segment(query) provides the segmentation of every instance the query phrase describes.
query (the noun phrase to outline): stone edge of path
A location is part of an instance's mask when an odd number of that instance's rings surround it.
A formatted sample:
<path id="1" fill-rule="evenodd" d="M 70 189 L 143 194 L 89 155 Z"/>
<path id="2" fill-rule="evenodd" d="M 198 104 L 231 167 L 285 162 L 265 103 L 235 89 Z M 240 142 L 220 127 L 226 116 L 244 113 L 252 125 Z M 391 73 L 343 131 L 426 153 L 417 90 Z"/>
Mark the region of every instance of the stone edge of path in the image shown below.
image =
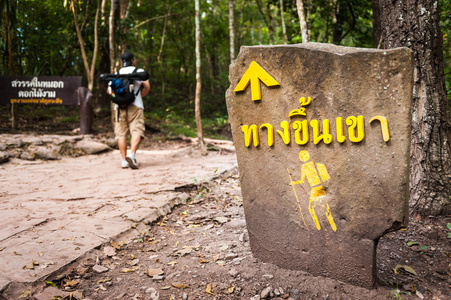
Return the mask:
<path id="1" fill-rule="evenodd" d="M 3 293 L 9 289 L 21 289 L 25 290 L 32 287 L 38 287 L 45 288 L 45 281 L 51 281 L 57 279 L 61 276 L 64 276 L 72 265 L 92 252 L 99 249 L 104 245 L 108 244 L 112 240 L 128 240 L 136 234 L 135 230 L 145 226 L 149 226 L 172 211 L 174 207 L 178 206 L 190 198 L 190 196 L 187 192 L 198 190 L 203 186 L 207 186 L 216 180 L 222 178 L 226 178 L 230 176 L 238 170 L 237 166 L 233 167 L 215 175 L 209 179 L 199 183 L 179 186 L 175 188 L 173 191 L 180 194 L 170 199 L 168 199 L 167 204 L 161 207 L 157 210 L 153 211 L 137 223 L 136 227 L 131 227 L 115 236 L 111 237 L 108 242 L 100 242 L 81 254 L 59 268 L 43 276 L 37 278 L 31 282 L 16 282 L 0 277 L 0 300 L 7 299 L 2 296 Z"/>

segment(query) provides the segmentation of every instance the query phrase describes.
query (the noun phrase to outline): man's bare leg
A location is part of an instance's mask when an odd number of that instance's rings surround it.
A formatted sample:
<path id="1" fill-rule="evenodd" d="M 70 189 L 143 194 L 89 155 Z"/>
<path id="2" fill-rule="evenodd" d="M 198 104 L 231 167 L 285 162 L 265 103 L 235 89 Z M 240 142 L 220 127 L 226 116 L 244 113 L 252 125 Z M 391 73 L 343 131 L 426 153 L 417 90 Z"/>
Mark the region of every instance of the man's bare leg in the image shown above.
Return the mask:
<path id="1" fill-rule="evenodd" d="M 139 135 L 133 135 L 131 138 L 131 152 L 135 154 L 139 147 L 141 140 L 141 136 Z"/>
<path id="2" fill-rule="evenodd" d="M 126 158 L 127 150 L 127 139 L 125 138 L 119 138 L 118 141 L 118 148 L 119 148 L 122 159 L 124 159 Z"/>

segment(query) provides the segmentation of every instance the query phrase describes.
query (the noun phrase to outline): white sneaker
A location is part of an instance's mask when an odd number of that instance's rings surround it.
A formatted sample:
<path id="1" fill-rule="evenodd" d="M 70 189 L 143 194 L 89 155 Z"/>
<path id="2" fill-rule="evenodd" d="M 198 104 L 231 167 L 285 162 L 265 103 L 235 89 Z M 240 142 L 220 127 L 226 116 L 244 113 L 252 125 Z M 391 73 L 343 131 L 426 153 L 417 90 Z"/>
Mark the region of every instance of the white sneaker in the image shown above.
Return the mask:
<path id="1" fill-rule="evenodd" d="M 130 167 L 129 164 L 126 159 L 123 159 L 121 162 L 121 167 L 124 168 L 129 168 Z"/>
<path id="2" fill-rule="evenodd" d="M 139 167 L 139 166 L 136 160 L 135 155 L 133 155 L 132 153 L 126 156 L 126 161 L 127 161 L 129 166 L 133 169 L 138 169 Z"/>

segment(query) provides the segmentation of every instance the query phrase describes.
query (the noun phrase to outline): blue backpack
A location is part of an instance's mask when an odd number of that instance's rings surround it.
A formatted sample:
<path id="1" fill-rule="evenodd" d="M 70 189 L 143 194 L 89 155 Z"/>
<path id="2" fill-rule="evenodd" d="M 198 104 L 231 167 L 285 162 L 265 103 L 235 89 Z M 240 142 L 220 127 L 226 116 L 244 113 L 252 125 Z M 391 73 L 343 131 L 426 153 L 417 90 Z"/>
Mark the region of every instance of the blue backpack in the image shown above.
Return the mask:
<path id="1" fill-rule="evenodd" d="M 139 92 L 139 89 L 135 95 L 134 91 L 133 80 L 130 80 L 130 75 L 136 73 L 138 69 L 136 67 L 132 73 L 128 74 L 127 77 L 120 78 L 116 78 L 111 81 L 111 85 L 112 92 L 111 97 L 111 101 L 116 104 L 122 108 L 124 108 L 133 103 L 135 99 Z"/>

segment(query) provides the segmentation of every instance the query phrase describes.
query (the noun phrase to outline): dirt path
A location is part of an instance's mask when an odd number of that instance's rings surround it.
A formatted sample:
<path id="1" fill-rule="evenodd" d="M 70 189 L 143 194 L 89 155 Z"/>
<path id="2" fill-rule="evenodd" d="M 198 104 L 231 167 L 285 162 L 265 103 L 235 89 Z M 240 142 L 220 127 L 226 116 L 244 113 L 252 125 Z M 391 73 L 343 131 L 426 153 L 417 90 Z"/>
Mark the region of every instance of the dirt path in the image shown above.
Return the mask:
<path id="1" fill-rule="evenodd" d="M 416 221 L 410 230 L 392 234 L 381 242 L 378 261 L 380 286 L 373 291 L 347 284 L 328 278 L 310 276 L 307 272 L 282 269 L 255 259 L 252 254 L 245 225 L 238 175 L 234 174 L 228 177 L 217 179 L 198 191 L 191 192 L 188 202 L 174 207 L 172 211 L 149 226 L 139 225 L 137 229 L 119 237 L 86 254 L 63 270 L 52 275 L 46 279 L 59 288 L 52 287 L 42 281 L 33 286 L 13 286 L 2 294 L 9 299 L 16 299 L 23 295 L 33 295 L 37 299 L 51 299 L 57 296 L 67 299 L 99 299 L 252 299 L 287 299 L 292 300 L 315 299 L 342 300 L 379 299 L 449 299 L 449 277 L 444 276 L 448 269 L 449 258 L 442 254 L 449 253 L 450 248 L 443 239 L 446 233 L 438 227 L 443 222 Z M 410 247 L 405 242 L 413 239 L 432 248 L 427 256 Z M 410 265 L 418 274 L 412 274 L 400 268 L 397 274 L 392 270 L 397 264 Z M 430 264 L 432 258 L 435 264 Z"/>
<path id="2" fill-rule="evenodd" d="M 254 258 L 249 245 L 234 154 L 211 152 L 205 157 L 192 148 L 175 144 L 172 148 L 142 151 L 138 158 L 141 165 L 139 170 L 122 170 L 119 165 L 117 151 L 95 156 L 86 156 L 46 162 L 13 160 L 0 166 L 0 215 L 3 225 L 0 229 L 0 299 L 76 299 L 80 300 L 125 299 L 288 299 L 292 300 L 313 299 L 450 299 L 451 276 L 451 244 L 447 236 L 450 217 L 426 219 L 412 218 L 408 230 L 388 234 L 379 242 L 377 259 L 379 287 L 372 291 L 327 278 L 313 277 L 306 272 L 282 269 Z"/>
<path id="3" fill-rule="evenodd" d="M 179 149 L 161 150 L 143 150 L 138 152 L 138 160 L 141 166 L 139 170 L 121 169 L 118 150 L 103 154 L 69 158 L 53 161 L 30 161 L 15 159 L 0 166 L 0 218 L 2 222 L 0 229 L 0 291 L 11 282 L 31 283 L 45 277 L 76 259 L 88 251 L 103 244 L 110 239 L 130 230 L 131 226 L 138 223 L 149 223 L 169 212 L 173 206 L 186 200 L 188 195 L 179 188 L 210 180 L 236 167 L 236 159 L 234 153 L 209 152 L 205 157 L 191 147 L 184 147 Z M 233 144 L 229 142 L 221 145 L 232 148 Z"/>

